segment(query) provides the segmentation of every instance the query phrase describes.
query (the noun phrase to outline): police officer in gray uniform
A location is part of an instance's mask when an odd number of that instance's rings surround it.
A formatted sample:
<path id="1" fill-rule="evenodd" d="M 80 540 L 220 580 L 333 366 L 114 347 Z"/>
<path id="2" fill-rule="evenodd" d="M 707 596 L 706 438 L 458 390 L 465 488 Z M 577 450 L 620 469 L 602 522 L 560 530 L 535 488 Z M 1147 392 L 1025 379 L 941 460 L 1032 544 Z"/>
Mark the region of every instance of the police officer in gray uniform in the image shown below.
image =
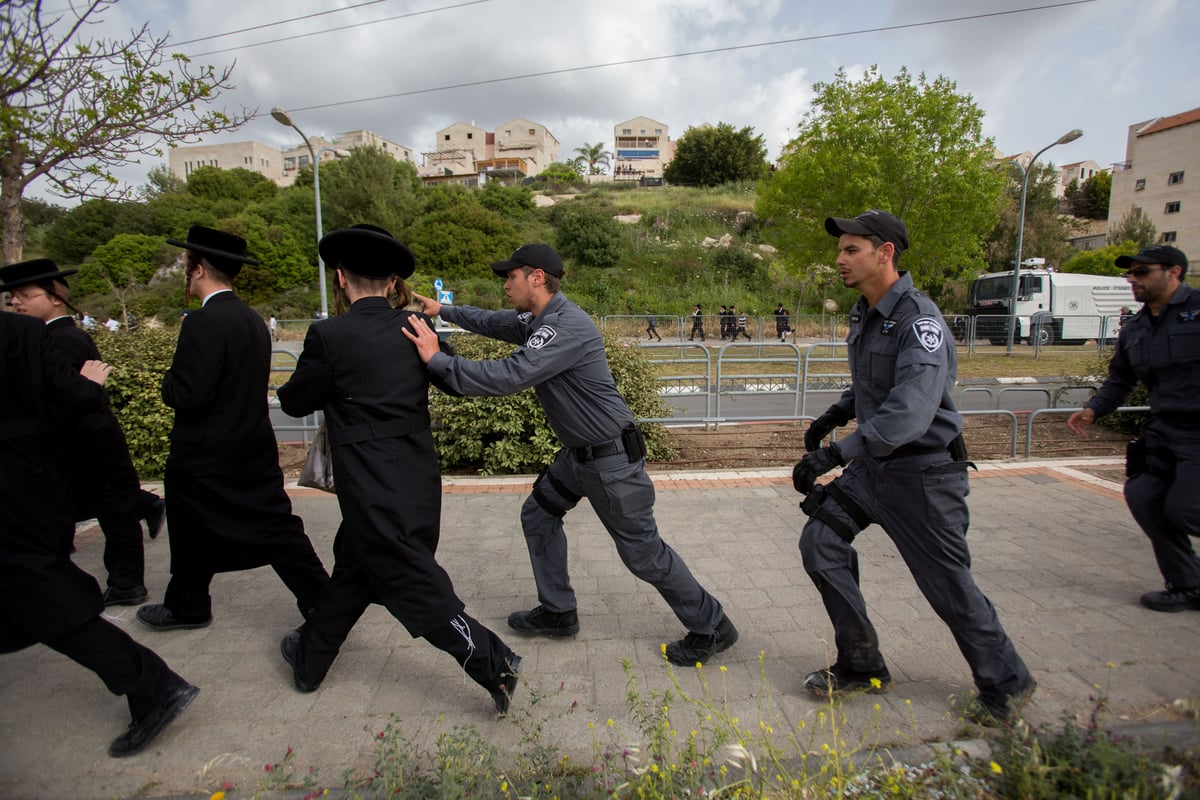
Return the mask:
<path id="1" fill-rule="evenodd" d="M 505 279 L 504 289 L 515 311 L 490 311 L 464 306 L 449 306 L 416 294 L 425 312 L 476 333 L 521 346 L 512 355 L 499 360 L 475 361 L 440 352 L 436 335 L 425 326 L 406 328 L 433 376 L 464 396 L 504 396 L 533 386 L 550 424 L 563 444 L 551 465 L 540 475 L 522 509 L 521 519 L 538 592 L 539 606 L 509 615 L 508 625 L 519 632 L 557 637 L 574 636 L 579 630 L 576 597 L 569 579 L 563 516 L 585 496 L 615 543 L 619 556 L 632 573 L 656 588 L 688 630 L 683 639 L 667 645 L 666 656 L 673 664 L 691 666 L 731 647 L 739 635 L 719 602 L 699 584 L 678 554 L 661 539 L 653 513 L 654 487 L 645 470 L 645 446 L 635 418 L 618 392 L 607 361 L 602 337 L 590 317 L 558 290 L 564 270 L 560 255 L 543 243 L 520 246 L 508 260 L 492 264 L 492 269 Z"/>
<path id="2" fill-rule="evenodd" d="M 1148 388 L 1151 413 L 1141 437 L 1129 446 L 1125 495 L 1131 513 L 1150 541 L 1166 586 L 1165 591 L 1150 591 L 1140 598 L 1142 605 L 1157 611 L 1200 610 L 1200 561 L 1190 539 L 1200 535 L 1200 376 L 1200 292 L 1182 283 L 1188 267 L 1186 255 L 1171 246 L 1152 246 L 1114 262 L 1126 272 L 1135 299 L 1144 305 L 1121 328 L 1106 380 L 1085 408 L 1070 416 L 1068 426 L 1081 436 L 1093 421 L 1117 409 L 1139 382 Z"/>
<path id="3" fill-rule="evenodd" d="M 826 218 L 826 231 L 839 239 L 838 271 L 844 284 L 863 293 L 851 312 L 848 339 L 852 387 L 805 432 L 806 455 L 792 473 L 796 489 L 807 496 L 801 507 L 810 517 L 799 540 L 804 566 L 820 593 L 835 630 L 837 662 L 806 676 L 804 684 L 812 693 L 825 697 L 857 691 L 886 692 L 892 683 L 859 586 L 858 559 L 851 542 L 871 523 L 878 523 L 891 538 L 931 606 L 950 629 L 973 674 L 979 695 L 965 709 L 967 717 L 986 725 L 1008 720 L 1029 698 L 1037 685 L 1001 626 L 992 605 L 972 579 L 966 535 L 968 524 L 968 464 L 961 436 L 962 420 L 951 397 L 957 370 L 954 342 L 934 302 L 914 288 L 910 274 L 896 271 L 897 256 L 909 245 L 906 226 L 892 214 L 873 209 L 853 219 Z M 857 430 L 822 449 L 825 435 L 856 418 Z M 842 475 L 826 486 L 815 485 L 816 477 L 847 463 Z"/>

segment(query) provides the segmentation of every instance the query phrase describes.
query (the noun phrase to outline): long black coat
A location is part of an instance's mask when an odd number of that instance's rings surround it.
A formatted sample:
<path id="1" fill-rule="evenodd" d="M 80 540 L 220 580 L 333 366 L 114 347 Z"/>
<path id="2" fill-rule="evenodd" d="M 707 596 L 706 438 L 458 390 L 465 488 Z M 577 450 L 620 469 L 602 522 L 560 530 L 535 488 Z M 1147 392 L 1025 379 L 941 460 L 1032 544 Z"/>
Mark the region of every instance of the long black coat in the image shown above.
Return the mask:
<path id="1" fill-rule="evenodd" d="M 136 515 L 140 498 L 140 483 L 131 459 L 124 433 L 108 404 L 101 408 L 74 415 L 62 425 L 62 445 L 65 457 L 64 468 L 69 484 L 69 495 L 75 509 L 75 520 L 82 520 L 106 514 Z M 61 317 L 48 323 L 46 329 L 55 349 L 71 368 L 78 371 L 86 360 L 100 360 L 101 356 L 92 338 L 69 317 Z"/>
<path id="2" fill-rule="evenodd" d="M 323 408 L 331 440 L 334 478 L 343 519 L 335 550 L 345 548 L 370 581 L 373 600 L 386 606 L 414 636 L 421 636 L 446 624 L 464 609 L 447 574 L 434 558 L 439 539 L 441 489 L 440 472 L 429 426 L 428 407 L 429 375 L 416 350 L 402 332 L 413 312 L 392 309 L 383 297 L 365 297 L 354 303 L 348 313 L 311 325 L 293 377 L 276 392 L 285 413 L 299 417 Z"/>
<path id="3" fill-rule="evenodd" d="M 173 362 L 162 381 L 163 403 L 176 411 L 164 479 L 173 574 L 190 569 L 220 572 L 254 568 L 269 563 L 275 544 L 294 543 L 294 536 L 304 536 L 302 521 L 292 513 L 291 503 L 284 490 L 276 441 L 269 417 L 267 392 L 271 357 L 270 335 L 261 318 L 230 291 L 212 295 L 202 309 L 190 313 L 182 323 Z"/>
<path id="4" fill-rule="evenodd" d="M 0 312 L 0 652 L 11 652 L 39 641 L 52 641 L 95 617 L 104 609 L 98 582 L 71 562 L 69 554 L 75 524 L 58 469 L 61 457 L 56 448 L 52 417 L 95 411 L 107 405 L 105 389 L 81 376 L 54 352 L 42 320 Z"/>

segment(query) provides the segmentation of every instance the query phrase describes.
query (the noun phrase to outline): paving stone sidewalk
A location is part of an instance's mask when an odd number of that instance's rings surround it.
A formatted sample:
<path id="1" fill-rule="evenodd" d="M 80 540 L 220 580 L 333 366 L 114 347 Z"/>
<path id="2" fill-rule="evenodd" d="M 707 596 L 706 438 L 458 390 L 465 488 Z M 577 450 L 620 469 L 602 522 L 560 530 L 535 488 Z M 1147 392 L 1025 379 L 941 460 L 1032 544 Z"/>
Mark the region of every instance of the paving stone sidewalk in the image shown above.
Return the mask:
<path id="1" fill-rule="evenodd" d="M 300 622 L 292 598 L 270 569 L 219 575 L 213 584 L 215 622 L 207 629 L 161 633 L 137 625 L 133 609 L 112 609 L 112 619 L 203 689 L 192 707 L 143 754 L 123 761 L 107 757 L 107 745 L 128 723 L 125 701 L 109 694 L 95 676 L 43 646 L 0 658 L 0 798 L 205 797 L 228 782 L 237 787 L 231 796 L 249 795 L 292 748 L 291 767 L 298 775 L 314 771 L 321 786 L 342 786 L 345 774 L 369 775 L 376 738 L 394 713 L 417 743 L 430 747 L 441 731 L 472 725 L 504 754 L 516 753 L 523 735 L 533 730 L 577 764 L 591 764 L 592 743 L 613 734 L 631 742 L 643 738 L 626 705 L 626 661 L 644 698 L 678 684 L 690 694 L 711 695 L 749 730 L 762 721 L 783 732 L 805 723 L 806 736 L 817 735 L 824 704 L 801 689 L 804 674 L 827 663 L 833 634 L 817 594 L 803 570 L 796 542 L 803 522 L 787 469 L 754 472 L 655 473 L 659 527 L 700 579 L 721 600 L 742 634 L 739 644 L 701 669 L 667 669 L 660 646 L 682 634 L 681 626 L 655 591 L 629 575 L 591 509 L 584 504 L 566 518 L 582 629 L 573 640 L 531 640 L 506 631 L 507 614 L 537 603 L 518 515 L 531 478 L 446 478 L 440 557 L 471 613 L 504 636 L 524 659 L 524 674 L 509 719 L 496 719 L 490 700 L 446 655 L 409 635 L 382 608 L 372 607 L 352 634 L 320 691 L 298 694 L 278 653 L 278 639 Z M 1200 613 L 1159 614 L 1138 606 L 1138 594 L 1162 585 L 1148 545 L 1126 510 L 1118 485 L 1092 474 L 1113 462 L 989 463 L 972 476 L 970 541 L 976 577 L 1041 686 L 1025 716 L 1033 723 L 1057 723 L 1064 712 L 1083 720 L 1104 696 L 1115 724 L 1156 723 L 1196 728 L 1171 710 L 1174 700 L 1200 697 Z M 951 713 L 947 698 L 970 690 L 970 674 L 947 630 L 927 606 L 887 536 L 876 526 L 858 538 L 864 590 L 896 683 L 889 695 L 853 698 L 844 703 L 844 738 L 869 734 L 883 745 L 902 747 L 975 735 Z M 332 567 L 331 543 L 339 518 L 335 497 L 296 488 L 290 492 L 320 555 Z M 158 602 L 168 579 L 169 550 L 166 535 L 146 544 L 148 587 Z M 77 563 L 103 577 L 99 531 L 91 526 L 77 536 Z M 673 724 L 692 728 L 693 710 L 676 702 Z"/>

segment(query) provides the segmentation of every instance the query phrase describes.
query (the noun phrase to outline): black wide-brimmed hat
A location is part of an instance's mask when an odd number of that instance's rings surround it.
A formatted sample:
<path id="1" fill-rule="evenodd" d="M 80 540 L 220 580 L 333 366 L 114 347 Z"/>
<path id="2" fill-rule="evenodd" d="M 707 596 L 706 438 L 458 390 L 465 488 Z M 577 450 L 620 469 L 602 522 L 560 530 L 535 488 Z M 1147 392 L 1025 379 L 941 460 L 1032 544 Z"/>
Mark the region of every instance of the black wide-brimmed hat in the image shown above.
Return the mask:
<path id="1" fill-rule="evenodd" d="M 201 226 L 195 225 L 190 228 L 186 240 L 182 241 L 168 238 L 167 243 L 223 261 L 226 266 L 237 265 L 232 273 L 227 269 L 221 269 L 233 277 L 243 264 L 260 265 L 262 261 L 246 256 L 247 244 L 245 240 L 237 235 Z M 222 264 L 213 264 L 220 269 Z"/>
<path id="2" fill-rule="evenodd" d="M 77 273 L 78 269 L 59 270 L 54 262 L 50 259 L 41 258 L 16 263 L 0 268 L 0 290 L 8 291 L 17 288 L 50 280 L 58 280 L 66 285 L 65 277 Z"/>
<path id="3" fill-rule="evenodd" d="M 358 224 L 349 228 L 337 230 L 325 235 L 318 243 L 319 252 L 325 263 L 365 277 L 378 278 L 388 278 L 394 275 L 406 280 L 415 271 L 415 257 L 407 247 L 383 228 L 367 224 Z"/>

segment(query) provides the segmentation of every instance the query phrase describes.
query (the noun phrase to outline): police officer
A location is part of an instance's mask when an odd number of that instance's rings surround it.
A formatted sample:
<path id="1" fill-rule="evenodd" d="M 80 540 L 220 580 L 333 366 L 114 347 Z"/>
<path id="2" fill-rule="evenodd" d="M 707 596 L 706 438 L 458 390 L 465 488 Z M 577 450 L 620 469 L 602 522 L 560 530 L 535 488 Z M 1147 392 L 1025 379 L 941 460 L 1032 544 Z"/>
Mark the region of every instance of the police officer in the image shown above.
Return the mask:
<path id="1" fill-rule="evenodd" d="M 579 630 L 575 593 L 569 581 L 563 517 L 585 496 L 613 539 L 621 559 L 632 573 L 656 588 L 688 630 L 684 637 L 666 647 L 666 656 L 674 665 L 691 666 L 731 647 L 739 635 L 718 601 L 700 585 L 678 554 L 661 539 L 653 513 L 654 487 L 644 468 L 645 445 L 633 415 L 618 392 L 606 358 L 603 339 L 589 316 L 559 291 L 564 269 L 560 255 L 544 243 L 520 246 L 508 260 L 492 264 L 515 311 L 487 311 L 466 306 L 448 306 L 416 294 L 426 312 L 485 336 L 521 345 L 512 355 L 499 360 L 475 361 L 439 352 L 436 334 L 411 320 L 408 332 L 433 375 L 464 396 L 505 396 L 533 386 L 550 424 L 564 445 L 536 481 L 522 509 L 521 518 L 540 603 L 533 610 L 513 612 L 507 624 L 519 632 L 557 637 L 574 636 Z"/>
<path id="2" fill-rule="evenodd" d="M 1153 246 L 1116 259 L 1115 264 L 1126 271 L 1135 300 L 1144 304 L 1121 328 L 1107 378 L 1086 407 L 1070 416 L 1068 426 L 1082 436 L 1094 420 L 1115 411 L 1139 382 L 1148 387 L 1150 414 L 1141 437 L 1130 445 L 1124 494 L 1132 515 L 1150 540 L 1166 590 L 1142 594 L 1141 604 L 1156 611 L 1174 612 L 1190 609 L 1200 610 L 1200 561 L 1190 539 L 1200 535 L 1200 387 L 1200 292 L 1182 283 L 1189 264 L 1184 253 L 1170 246 Z"/>
<path id="3" fill-rule="evenodd" d="M 415 260 L 409 249 L 383 229 L 365 224 L 329 233 L 319 241 L 320 257 L 336 270 L 337 285 L 350 303 L 348 312 L 310 327 L 293 376 L 276 392 L 284 412 L 298 418 L 323 408 L 327 419 L 337 495 L 343 518 L 334 543 L 335 561 L 331 582 L 304 626 L 284 637 L 280 652 L 293 669 L 294 684 L 303 692 L 317 689 L 347 636 L 371 602 L 383 604 L 408 630 L 454 657 L 468 675 L 489 692 L 501 715 L 507 712 L 521 661 L 498 636 L 469 615 L 435 556 L 440 533 L 441 479 L 428 416 L 429 375 L 412 344 L 402 335 L 403 323 L 410 315 L 426 326 L 429 319 L 404 309 L 411 297 L 404 281 L 415 269 Z M 400 293 L 396 309 L 388 300 L 393 289 Z"/>
<path id="4" fill-rule="evenodd" d="M 853 219 L 826 218 L 826 231 L 839 239 L 838 269 L 844 285 L 862 293 L 851 313 L 848 340 L 852 387 L 805 432 L 806 455 L 794 468 L 795 489 L 807 495 L 802 508 L 810 517 L 799 540 L 804 566 L 820 593 L 835 630 L 837 658 L 834 664 L 809 674 L 803 683 L 814 694 L 825 697 L 856 691 L 887 691 L 892 681 L 860 591 L 855 536 L 874 522 L 892 539 L 928 602 L 951 630 L 972 671 L 979 695 L 966 708 L 968 718 L 985 725 L 1007 720 L 1028 700 L 1037 685 L 1001 626 L 993 607 L 972 579 L 967 541 L 968 464 L 960 436 L 962 421 L 950 395 L 956 379 L 956 356 L 952 339 L 934 302 L 913 287 L 910 274 L 897 272 L 897 257 L 908 245 L 907 227 L 892 214 L 873 209 Z M 820 448 L 825 435 L 856 417 L 858 429 L 835 443 Z M 815 486 L 816 477 L 842 465 L 844 472 L 827 486 Z"/>

